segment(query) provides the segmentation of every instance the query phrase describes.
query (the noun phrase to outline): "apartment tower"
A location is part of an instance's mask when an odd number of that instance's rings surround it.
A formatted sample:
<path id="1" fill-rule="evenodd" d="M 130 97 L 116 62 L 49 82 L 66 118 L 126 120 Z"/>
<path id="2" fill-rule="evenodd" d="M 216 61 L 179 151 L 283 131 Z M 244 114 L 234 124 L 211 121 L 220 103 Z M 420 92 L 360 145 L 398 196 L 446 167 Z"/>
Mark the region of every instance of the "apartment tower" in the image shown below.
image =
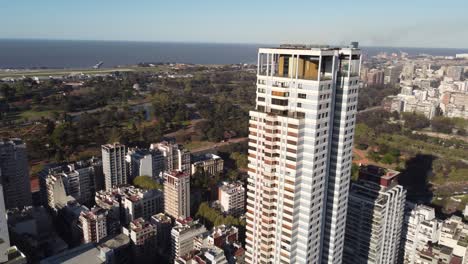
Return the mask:
<path id="1" fill-rule="evenodd" d="M 349 182 L 351 171 L 352 149 L 359 81 L 360 53 L 356 43 L 349 47 L 335 48 L 324 46 L 283 45 L 278 48 L 260 48 L 258 57 L 256 110 L 250 112 L 249 133 L 249 160 L 248 171 L 246 261 L 253 263 L 341 263 L 344 235 Z"/>
<path id="2" fill-rule="evenodd" d="M 107 144 L 102 146 L 102 156 L 103 170 L 105 181 L 105 189 L 109 190 L 117 186 L 123 185 L 128 183 L 128 173 L 126 159 L 126 146 L 115 142 L 114 144 Z"/>
<path id="3" fill-rule="evenodd" d="M 166 214 L 176 219 L 184 219 L 190 217 L 190 175 L 186 173 L 179 171 L 173 171 L 164 173 L 165 182 L 164 183 L 164 209 Z"/>
<path id="4" fill-rule="evenodd" d="M 389 264 L 398 263 L 398 259 L 400 250 L 401 234 L 403 225 L 406 193 L 406 191 L 397 181 L 399 172 L 371 165 L 360 167 L 359 178 L 358 182 L 352 184 L 349 195 L 348 210 L 343 263 L 348 264 Z"/>

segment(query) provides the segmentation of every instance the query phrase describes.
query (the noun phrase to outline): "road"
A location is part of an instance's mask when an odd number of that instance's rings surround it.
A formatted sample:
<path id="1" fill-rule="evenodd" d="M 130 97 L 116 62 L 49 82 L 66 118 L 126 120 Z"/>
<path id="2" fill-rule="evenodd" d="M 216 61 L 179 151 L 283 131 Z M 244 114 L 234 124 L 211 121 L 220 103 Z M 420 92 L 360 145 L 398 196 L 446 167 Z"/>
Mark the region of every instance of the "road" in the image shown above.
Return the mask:
<path id="1" fill-rule="evenodd" d="M 248 140 L 248 137 L 245 137 L 241 138 L 235 138 L 225 141 L 226 142 L 213 143 L 213 145 L 200 147 L 192 150 L 191 153 L 195 154 L 211 150 L 215 150 L 220 147 L 225 146 L 232 144 L 244 142 Z"/>
<path id="2" fill-rule="evenodd" d="M 359 113 L 363 113 L 372 111 L 380 109 L 384 109 L 383 108 L 382 106 L 377 106 L 368 108 L 365 109 L 357 112 Z"/>

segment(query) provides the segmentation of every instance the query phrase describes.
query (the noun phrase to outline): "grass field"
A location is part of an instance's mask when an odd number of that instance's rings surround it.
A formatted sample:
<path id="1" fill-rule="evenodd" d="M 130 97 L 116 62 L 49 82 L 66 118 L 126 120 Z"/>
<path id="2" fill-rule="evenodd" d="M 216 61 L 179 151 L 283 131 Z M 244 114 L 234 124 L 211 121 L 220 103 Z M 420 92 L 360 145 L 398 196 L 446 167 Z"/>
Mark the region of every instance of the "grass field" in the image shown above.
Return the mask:
<path id="1" fill-rule="evenodd" d="M 53 111 L 44 111 L 28 110 L 20 113 L 19 118 L 30 121 L 33 120 L 38 120 L 42 118 L 42 117 L 46 118 L 50 118 L 52 117 Z"/>
<path id="2" fill-rule="evenodd" d="M 34 70 L 20 70 L 4 71 L 0 71 L 0 78 L 12 77 L 11 78 L 26 76 L 27 77 L 33 77 L 56 76 L 75 74 L 105 74 L 115 72 L 153 72 L 155 73 L 169 70 L 169 67 L 165 65 L 159 65 L 154 67 L 143 67 L 131 66 L 123 68 L 114 68 L 92 69 L 56 69 Z"/>
<path id="3" fill-rule="evenodd" d="M 52 70 L 54 69 L 41 70 L 37 70 L 27 71 L 29 70 L 21 71 L 7 71 L 9 72 L 4 71 L 0 72 L 0 78 L 13 77 L 11 78 L 17 77 L 21 77 L 23 76 L 30 77 L 57 76 L 75 74 L 102 74 L 116 72 L 116 71 L 121 72 L 126 72 L 135 71 L 135 69 L 129 68 L 112 68 L 108 69 L 69 69 L 71 70 L 62 69 Z"/>

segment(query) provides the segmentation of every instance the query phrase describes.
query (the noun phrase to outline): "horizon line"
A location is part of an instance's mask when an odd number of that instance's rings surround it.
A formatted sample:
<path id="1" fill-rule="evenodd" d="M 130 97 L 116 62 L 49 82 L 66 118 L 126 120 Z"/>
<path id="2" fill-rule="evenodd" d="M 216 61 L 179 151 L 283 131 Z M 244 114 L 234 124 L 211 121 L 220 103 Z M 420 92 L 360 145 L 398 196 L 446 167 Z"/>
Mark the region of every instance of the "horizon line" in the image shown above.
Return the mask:
<path id="1" fill-rule="evenodd" d="M 154 40 L 126 40 L 104 39 L 73 39 L 51 38 L 1 38 L 0 36 L 0 41 L 59 41 L 72 41 L 95 42 L 119 42 L 142 43 L 168 43 L 191 44 L 208 44 L 231 45 L 253 45 L 257 46 L 264 45 L 276 45 L 278 46 L 286 43 L 264 43 L 242 42 L 220 42 L 212 41 L 214 42 L 202 41 L 188 41 Z M 390 46 L 368 45 L 363 45 L 362 46 L 360 42 L 359 48 L 408 48 L 412 49 L 416 48 L 427 49 L 451 49 L 468 50 L 468 47 L 463 48 L 461 47 L 435 47 L 413 46 Z M 315 44 L 335 46 L 345 46 L 343 45 L 327 44 L 313 43 Z M 304 43 L 298 43 L 296 44 L 306 44 Z"/>

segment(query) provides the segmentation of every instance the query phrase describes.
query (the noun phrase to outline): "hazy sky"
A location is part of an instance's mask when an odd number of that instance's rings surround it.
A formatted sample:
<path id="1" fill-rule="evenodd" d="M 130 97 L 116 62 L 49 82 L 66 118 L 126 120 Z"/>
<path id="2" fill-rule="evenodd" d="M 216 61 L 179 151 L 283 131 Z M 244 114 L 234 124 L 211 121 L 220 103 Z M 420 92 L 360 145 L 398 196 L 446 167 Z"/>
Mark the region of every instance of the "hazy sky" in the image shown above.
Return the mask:
<path id="1" fill-rule="evenodd" d="M 319 1 L 311 0 L 299 1 L 285 0 L 281 1 L 245 0 L 164 0 L 40 0 L 0 0 L 0 38 L 82 39 L 97 40 L 172 41 L 240 43 L 291 43 L 344 44 L 354 40 L 359 41 L 362 45 L 383 46 L 449 47 L 468 48 L 468 0 L 323 0 Z"/>

